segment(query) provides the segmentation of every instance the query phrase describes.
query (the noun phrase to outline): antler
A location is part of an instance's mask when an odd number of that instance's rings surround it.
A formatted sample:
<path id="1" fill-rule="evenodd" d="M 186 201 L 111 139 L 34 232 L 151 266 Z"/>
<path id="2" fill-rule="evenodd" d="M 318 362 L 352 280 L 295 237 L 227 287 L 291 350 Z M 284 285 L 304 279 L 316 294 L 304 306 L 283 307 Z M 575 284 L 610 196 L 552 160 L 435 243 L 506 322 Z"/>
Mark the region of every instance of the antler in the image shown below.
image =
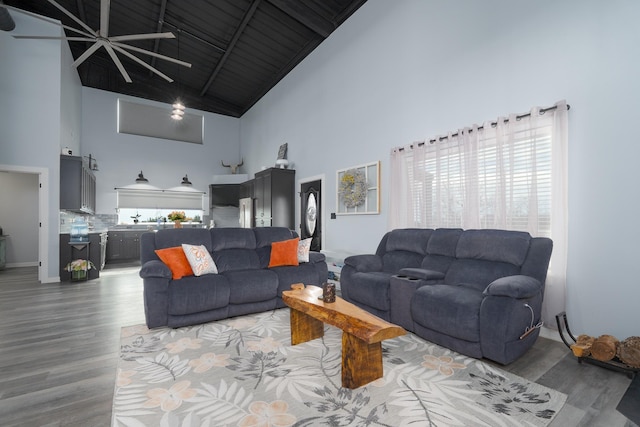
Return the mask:
<path id="1" fill-rule="evenodd" d="M 224 163 L 221 159 L 221 163 L 223 167 L 231 167 L 231 165 L 228 165 L 224 164 Z"/>
<path id="2" fill-rule="evenodd" d="M 236 166 L 238 167 L 243 165 L 243 159 L 242 157 L 241 162 Z"/>

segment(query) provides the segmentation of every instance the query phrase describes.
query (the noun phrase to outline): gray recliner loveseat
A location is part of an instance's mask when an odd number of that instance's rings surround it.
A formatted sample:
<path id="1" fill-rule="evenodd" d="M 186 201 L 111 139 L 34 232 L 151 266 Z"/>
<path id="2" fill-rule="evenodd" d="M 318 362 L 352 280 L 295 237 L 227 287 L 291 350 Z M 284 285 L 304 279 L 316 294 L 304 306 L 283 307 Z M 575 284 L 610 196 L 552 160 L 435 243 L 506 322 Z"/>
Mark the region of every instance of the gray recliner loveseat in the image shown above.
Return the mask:
<path id="1" fill-rule="evenodd" d="M 533 238 L 529 233 L 501 230 L 420 229 L 396 229 L 384 235 L 374 255 L 357 255 L 346 258 L 340 277 L 341 290 L 343 298 L 386 320 L 399 325 L 427 340 L 475 358 L 486 358 L 504 364 L 511 363 L 532 346 L 539 334 L 539 328 L 531 328 L 540 322 L 546 276 L 552 250 L 552 241 L 547 238 Z"/>
<path id="2" fill-rule="evenodd" d="M 208 322 L 225 318 L 286 307 L 281 298 L 282 291 L 290 289 L 291 284 L 300 283 L 321 286 L 327 279 L 328 272 L 324 254 L 309 251 L 309 262 L 269 268 L 272 243 L 289 240 L 298 236 L 295 232 L 283 227 L 261 227 L 257 228 L 169 229 L 146 233 L 141 236 L 141 275 L 144 286 L 144 307 L 147 326 L 151 328 L 164 326 L 177 327 Z M 204 245 L 217 266 L 218 274 L 206 274 L 199 276 L 188 276 L 174 280 L 170 268 L 158 258 L 155 250 L 181 246 L 183 244 Z"/>

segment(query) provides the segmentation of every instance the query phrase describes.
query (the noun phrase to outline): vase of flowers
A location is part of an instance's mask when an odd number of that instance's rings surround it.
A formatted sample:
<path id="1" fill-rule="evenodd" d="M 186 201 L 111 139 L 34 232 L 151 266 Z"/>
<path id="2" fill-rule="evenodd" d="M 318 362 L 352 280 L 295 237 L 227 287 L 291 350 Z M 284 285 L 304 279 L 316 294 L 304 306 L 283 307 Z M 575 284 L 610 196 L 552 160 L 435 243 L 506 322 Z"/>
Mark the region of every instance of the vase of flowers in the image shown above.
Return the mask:
<path id="1" fill-rule="evenodd" d="M 186 215 L 184 211 L 172 211 L 166 216 L 169 220 L 174 222 L 174 228 L 182 228 L 182 221 L 186 221 Z"/>
<path id="2" fill-rule="evenodd" d="M 65 270 L 71 273 L 71 280 L 82 280 L 86 279 L 88 271 L 92 268 L 95 268 L 95 266 L 90 260 L 82 259 L 77 259 L 72 261 L 66 265 Z"/>

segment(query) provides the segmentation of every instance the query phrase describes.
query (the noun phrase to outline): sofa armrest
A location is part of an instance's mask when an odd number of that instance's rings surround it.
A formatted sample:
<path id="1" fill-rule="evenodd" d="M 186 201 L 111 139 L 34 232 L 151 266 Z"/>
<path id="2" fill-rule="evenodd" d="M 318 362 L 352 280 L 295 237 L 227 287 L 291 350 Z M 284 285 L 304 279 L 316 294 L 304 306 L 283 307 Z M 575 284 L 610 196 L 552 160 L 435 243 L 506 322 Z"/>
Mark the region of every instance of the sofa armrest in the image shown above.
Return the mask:
<path id="1" fill-rule="evenodd" d="M 325 262 L 326 258 L 325 254 L 318 252 L 314 251 L 310 251 L 309 254 L 309 263 Z"/>
<path id="2" fill-rule="evenodd" d="M 381 259 L 379 256 L 371 254 L 365 254 L 363 255 L 355 255 L 347 257 L 344 261 L 345 265 L 353 267 L 357 272 L 361 272 L 382 271 L 383 264 Z"/>
<path id="3" fill-rule="evenodd" d="M 499 296 L 505 296 L 518 299 L 533 297 L 541 291 L 542 285 L 538 280 L 532 277 L 523 275 L 514 275 L 497 279 L 488 285 L 483 293 L 484 295 Z"/>
<path id="4" fill-rule="evenodd" d="M 170 279 L 172 278 L 172 273 L 168 266 L 161 261 L 157 260 L 150 260 L 143 264 L 139 274 L 141 278 L 150 278 L 154 277 Z"/>
<path id="5" fill-rule="evenodd" d="M 441 272 L 432 270 L 417 268 L 402 268 L 398 274 L 412 278 L 427 280 L 435 280 L 444 279 L 445 274 Z"/>

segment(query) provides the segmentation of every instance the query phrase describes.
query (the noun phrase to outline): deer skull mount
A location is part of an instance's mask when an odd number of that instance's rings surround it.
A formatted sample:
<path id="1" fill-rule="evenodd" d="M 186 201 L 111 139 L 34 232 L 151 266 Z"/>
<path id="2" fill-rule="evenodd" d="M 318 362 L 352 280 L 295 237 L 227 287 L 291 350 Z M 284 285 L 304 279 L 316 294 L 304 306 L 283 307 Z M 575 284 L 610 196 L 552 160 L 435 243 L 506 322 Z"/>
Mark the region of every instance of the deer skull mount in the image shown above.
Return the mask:
<path id="1" fill-rule="evenodd" d="M 221 159 L 221 163 L 223 167 L 228 167 L 231 169 L 231 173 L 233 174 L 237 174 L 238 170 L 239 167 L 243 165 L 243 158 L 239 164 L 225 164 Z"/>

